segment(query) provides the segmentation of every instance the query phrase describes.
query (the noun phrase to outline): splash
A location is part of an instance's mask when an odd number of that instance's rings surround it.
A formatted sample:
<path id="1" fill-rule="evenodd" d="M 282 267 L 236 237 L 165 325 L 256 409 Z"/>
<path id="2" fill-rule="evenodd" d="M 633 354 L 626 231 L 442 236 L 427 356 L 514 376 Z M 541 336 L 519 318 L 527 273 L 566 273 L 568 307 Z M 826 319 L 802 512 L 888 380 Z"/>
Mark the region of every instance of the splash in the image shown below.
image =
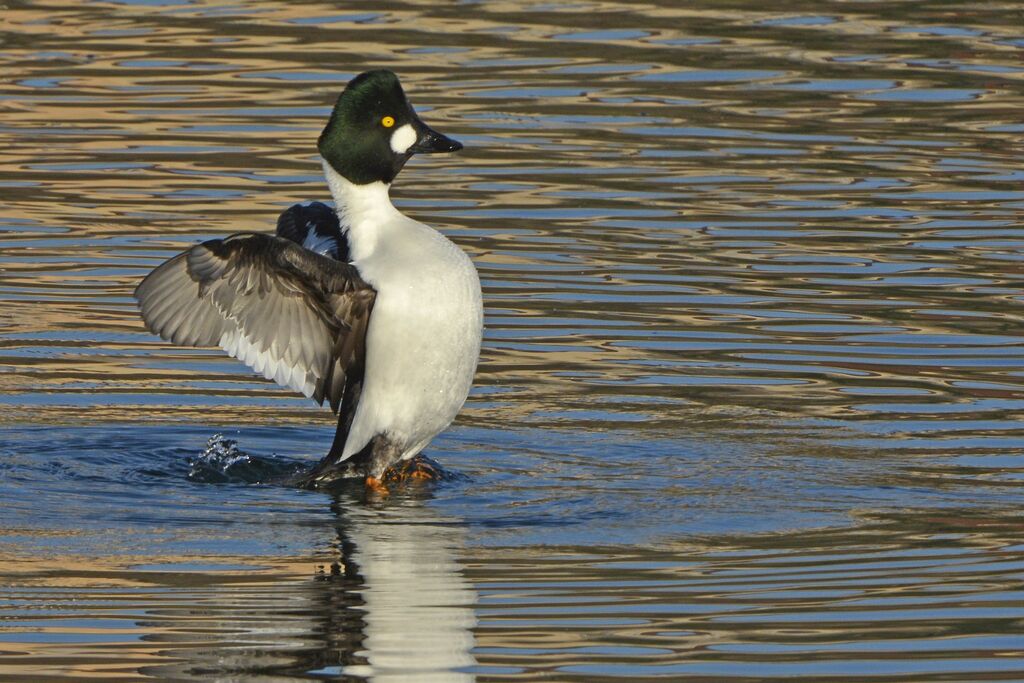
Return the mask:
<path id="1" fill-rule="evenodd" d="M 308 463 L 295 461 L 275 456 L 265 457 L 251 455 L 240 449 L 236 441 L 218 433 L 210 437 L 203 452 L 189 461 L 189 471 L 187 477 L 190 481 L 206 483 L 261 484 L 279 484 L 287 482 L 308 467 Z"/>

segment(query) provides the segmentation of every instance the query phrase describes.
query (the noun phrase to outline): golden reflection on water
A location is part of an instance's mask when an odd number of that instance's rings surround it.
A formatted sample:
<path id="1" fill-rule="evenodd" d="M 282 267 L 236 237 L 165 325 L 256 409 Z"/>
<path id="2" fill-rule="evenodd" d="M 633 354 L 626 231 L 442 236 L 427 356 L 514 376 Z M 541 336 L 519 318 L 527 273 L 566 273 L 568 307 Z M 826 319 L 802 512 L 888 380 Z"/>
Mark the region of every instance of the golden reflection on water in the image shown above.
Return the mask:
<path id="1" fill-rule="evenodd" d="M 476 595 L 456 557 L 464 530 L 453 520 L 435 517 L 420 506 L 393 507 L 379 515 L 336 499 L 338 557 L 300 559 L 215 557 L 208 563 L 197 557 L 120 557 L 117 561 L 87 556 L 44 561 L 17 556 L 0 557 L 0 572 L 9 604 L 0 608 L 0 618 L 9 618 L 12 604 L 29 603 L 46 605 L 6 643 L 19 650 L 0 653 L 0 674 L 19 676 L 63 675 L 70 663 L 80 675 L 124 675 L 138 672 L 162 678 L 232 675 L 235 671 L 262 670 L 297 673 L 316 669 L 328 674 L 391 680 L 449 681 L 474 679 L 472 674 L 455 672 L 473 667 Z M 209 643 L 211 633 L 223 642 Z"/>
<path id="2" fill-rule="evenodd" d="M 310 572 L 317 559 L 276 559 L 248 567 L 244 558 L 217 558 L 225 567 L 207 566 L 193 557 L 164 557 L 157 566 L 140 557 L 121 565 L 95 558 L 68 558 L 59 565 L 4 558 L 0 568 L 9 597 L 28 604 L 45 600 L 49 609 L 33 617 L 30 637 L 10 643 L 0 655 L 6 675 L 60 675 L 71 665 L 83 676 L 143 675 L 190 679 L 250 671 L 272 672 L 286 681 L 305 672 L 389 680 L 474 680 L 474 675 L 517 678 L 529 671 L 558 671 L 566 677 L 631 675 L 728 676 L 757 668 L 765 675 L 840 675 L 853 659 L 914 674 L 928 671 L 928 657 L 980 659 L 1014 656 L 1013 639 L 1013 626 L 1021 610 L 1011 593 L 992 593 L 991 585 L 1014 586 L 1019 532 L 1013 520 L 939 515 L 868 520 L 862 529 L 677 544 L 601 555 L 599 548 L 527 549 L 513 558 L 504 551 L 478 551 L 467 567 L 455 558 L 462 552 L 459 527 L 415 507 L 380 516 L 340 512 L 341 553 L 334 566 Z M 912 637 L 926 617 L 931 645 L 922 657 Z M 1004 659 L 1001 670 L 1013 673 L 1012 659 Z"/>

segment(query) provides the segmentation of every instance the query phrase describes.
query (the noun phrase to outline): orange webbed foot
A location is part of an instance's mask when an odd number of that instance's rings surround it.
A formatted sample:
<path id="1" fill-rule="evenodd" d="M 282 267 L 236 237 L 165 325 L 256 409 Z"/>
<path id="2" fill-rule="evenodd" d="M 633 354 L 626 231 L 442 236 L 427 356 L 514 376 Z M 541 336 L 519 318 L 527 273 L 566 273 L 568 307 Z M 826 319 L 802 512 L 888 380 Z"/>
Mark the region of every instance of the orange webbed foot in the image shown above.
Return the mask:
<path id="1" fill-rule="evenodd" d="M 370 475 L 366 477 L 365 484 L 367 493 L 380 497 L 384 497 L 389 496 L 390 492 L 381 479 Z"/>
<path id="2" fill-rule="evenodd" d="M 388 469 L 384 477 L 386 481 L 403 483 L 413 480 L 420 482 L 440 480 L 443 476 L 439 467 L 424 456 L 417 456 L 409 460 L 402 462 Z"/>
<path id="3" fill-rule="evenodd" d="M 425 459 L 419 459 L 414 462 L 412 467 L 408 474 L 409 477 L 423 481 L 429 481 L 441 479 L 441 472 Z"/>

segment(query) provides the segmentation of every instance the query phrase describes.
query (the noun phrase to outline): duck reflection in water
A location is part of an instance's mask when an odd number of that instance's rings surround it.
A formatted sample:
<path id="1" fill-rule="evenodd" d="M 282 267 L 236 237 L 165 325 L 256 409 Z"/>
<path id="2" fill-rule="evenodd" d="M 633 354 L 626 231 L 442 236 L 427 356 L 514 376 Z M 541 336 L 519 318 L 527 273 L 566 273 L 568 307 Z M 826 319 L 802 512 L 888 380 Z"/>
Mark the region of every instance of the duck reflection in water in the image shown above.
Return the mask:
<path id="1" fill-rule="evenodd" d="M 434 514 L 414 492 L 398 493 L 382 504 L 367 506 L 361 484 L 354 482 L 332 499 L 335 557 L 309 578 L 258 585 L 220 584 L 215 596 L 205 597 L 188 612 L 195 623 L 155 637 L 169 640 L 165 656 L 181 660 L 179 664 L 144 668 L 142 672 L 164 678 L 232 679 L 236 676 L 271 677 L 275 680 L 309 679 L 310 674 L 346 680 L 442 682 L 472 682 L 476 595 L 459 562 L 464 544 L 461 520 Z M 190 639 L 182 631 L 198 634 Z"/>
<path id="2" fill-rule="evenodd" d="M 476 625 L 474 607 L 477 597 L 469 581 L 463 577 L 457 554 L 463 546 L 462 528 L 454 519 L 433 515 L 420 504 L 408 501 L 377 508 L 349 506 L 339 497 L 331 504 L 338 515 L 338 533 L 344 566 L 339 568 L 345 583 L 355 580 L 361 585 L 357 591 L 363 601 L 363 638 L 360 649 L 342 669 L 343 674 L 368 677 L 376 681 L 473 681 L 476 676 L 458 671 L 476 664 L 471 651 L 474 645 L 473 629 Z M 329 584 L 336 577 L 328 575 L 325 582 Z"/>

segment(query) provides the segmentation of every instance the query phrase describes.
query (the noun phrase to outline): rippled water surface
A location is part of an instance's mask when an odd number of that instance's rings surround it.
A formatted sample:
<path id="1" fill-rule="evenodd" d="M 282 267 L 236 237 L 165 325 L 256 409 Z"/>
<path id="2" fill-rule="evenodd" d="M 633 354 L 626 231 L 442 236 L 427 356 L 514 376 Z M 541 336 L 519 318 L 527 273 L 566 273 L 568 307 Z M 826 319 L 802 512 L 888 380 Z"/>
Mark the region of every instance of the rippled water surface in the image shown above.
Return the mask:
<path id="1" fill-rule="evenodd" d="M 1024 4 L 868 2 L 539 2 L 71 2 L 8 2 L 0 18 L 0 679 L 349 680 L 1019 680 L 1024 677 L 1024 526 L 1020 511 L 1024 469 L 1024 292 Z M 198 240 L 244 230 L 271 230 L 278 211 L 298 200 L 327 199 L 314 144 L 337 93 L 355 73 L 381 65 L 398 71 L 424 119 L 467 144 L 460 155 L 413 159 L 391 193 L 402 210 L 444 231 L 474 257 L 484 285 L 488 324 L 476 387 L 458 421 L 428 449 L 454 476 L 432 488 L 409 488 L 374 503 L 357 488 L 332 496 L 246 482 L 317 459 L 334 435 L 330 413 L 260 379 L 217 351 L 170 347 L 144 331 L 129 293 L 149 268 Z"/>

